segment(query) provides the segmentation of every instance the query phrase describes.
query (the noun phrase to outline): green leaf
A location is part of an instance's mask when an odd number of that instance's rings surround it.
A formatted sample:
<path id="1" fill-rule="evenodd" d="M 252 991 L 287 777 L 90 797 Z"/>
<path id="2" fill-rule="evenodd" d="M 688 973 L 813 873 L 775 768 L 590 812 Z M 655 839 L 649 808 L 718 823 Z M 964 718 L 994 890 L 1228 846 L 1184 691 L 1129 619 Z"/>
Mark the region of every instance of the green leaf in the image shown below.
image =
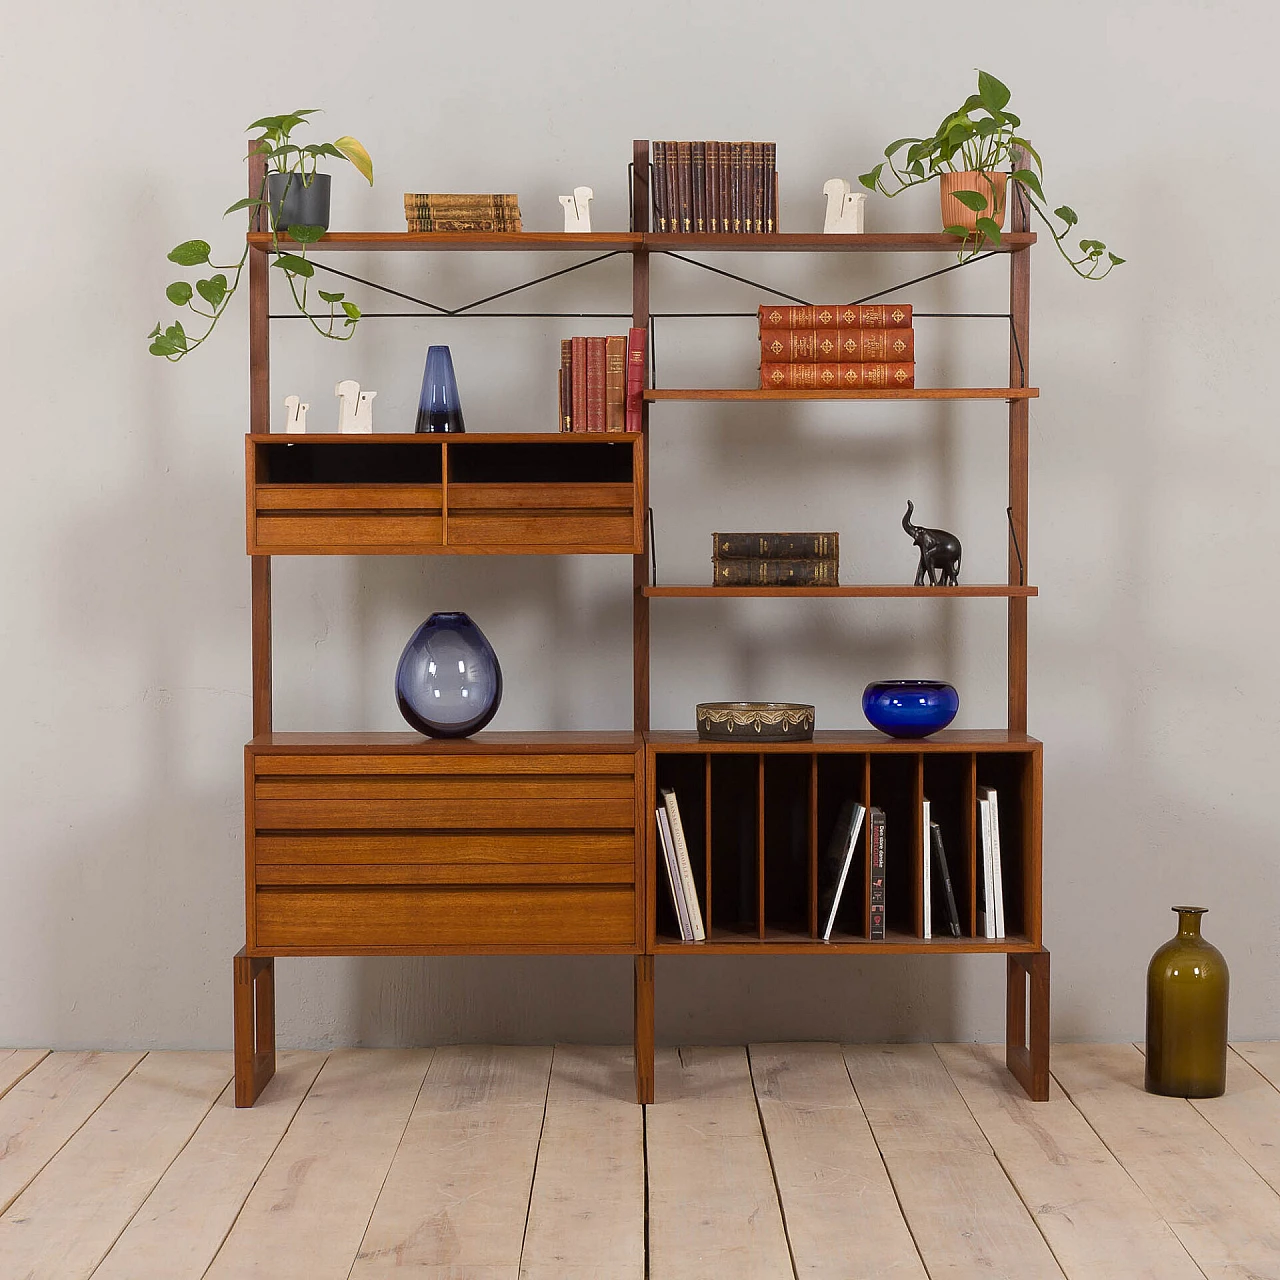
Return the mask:
<path id="1" fill-rule="evenodd" d="M 1077 214 L 1071 209 L 1064 205 L 1054 210 L 1055 216 L 1062 220 L 1069 227 L 1078 223 L 1079 219 Z"/>
<path id="2" fill-rule="evenodd" d="M 209 244 L 201 240 L 191 240 L 178 245 L 167 255 L 169 260 L 179 265 L 186 266 L 194 266 L 208 262 L 211 250 Z"/>
<path id="3" fill-rule="evenodd" d="M 997 223 L 991 217 L 979 217 L 976 221 L 976 230 L 995 245 L 1000 245 L 1000 229 Z"/>
<path id="4" fill-rule="evenodd" d="M 875 191 L 879 181 L 881 172 L 884 166 L 883 162 L 876 165 L 869 172 L 859 176 L 859 183 L 870 190 Z"/>
<path id="5" fill-rule="evenodd" d="M 318 294 L 321 299 L 327 303 L 334 304 L 343 300 L 344 296 L 344 292 L 327 292 L 319 289 Z"/>
<path id="6" fill-rule="evenodd" d="M 988 196 L 975 191 L 967 190 L 957 190 L 950 194 L 971 210 L 980 213 L 988 209 L 990 201 Z"/>
<path id="7" fill-rule="evenodd" d="M 1009 101 L 1011 96 L 1010 91 L 1003 83 L 985 71 L 979 70 L 978 75 L 978 92 L 984 106 L 993 113 L 1002 111 Z"/>
<path id="8" fill-rule="evenodd" d="M 1001 113 L 1004 121 L 1008 125 L 1018 129 L 1021 125 L 1020 117 L 1006 110 Z"/>
<path id="9" fill-rule="evenodd" d="M 303 225 L 290 225 L 287 229 L 288 235 L 296 242 L 302 244 L 311 244 L 321 239 L 325 233 L 325 228 L 321 226 L 301 224 Z"/>
<path id="10" fill-rule="evenodd" d="M 169 301 L 176 306 L 185 306 L 191 300 L 193 293 L 191 285 L 185 281 L 177 281 L 167 286 L 165 293 Z"/>
<path id="11" fill-rule="evenodd" d="M 362 314 L 359 308 L 354 304 L 348 301 L 343 301 L 341 305 L 349 320 L 353 322 L 359 320 Z"/>
<path id="12" fill-rule="evenodd" d="M 336 140 L 334 145 L 368 181 L 369 185 L 373 186 L 373 162 L 367 151 L 361 143 L 349 135 L 345 135 Z"/>
<path id="13" fill-rule="evenodd" d="M 166 356 L 180 354 L 181 349 L 162 335 L 155 338 L 151 343 L 148 349 L 151 354 L 159 356 Z"/>
<path id="14" fill-rule="evenodd" d="M 1037 176 L 1033 171 L 1026 169 L 1016 169 L 1011 175 L 1012 179 L 1027 187 L 1042 201 L 1046 199 Z"/>
<path id="15" fill-rule="evenodd" d="M 281 254 L 275 261 L 273 265 L 282 269 L 292 275 L 298 275 L 308 278 L 314 276 L 314 265 L 302 257 L 291 254 Z"/>
<path id="16" fill-rule="evenodd" d="M 924 178 L 924 168 L 922 162 L 918 160 L 907 167 L 907 172 L 915 177 Z"/>
<path id="17" fill-rule="evenodd" d="M 243 209 L 265 204 L 268 202 L 257 198 L 247 197 L 236 202 L 224 211 L 224 217 L 232 213 Z"/>
<path id="18" fill-rule="evenodd" d="M 905 137 L 895 141 L 885 148 L 883 153 L 886 157 L 890 157 L 902 147 L 908 143 L 915 144 L 920 144 L 922 140 L 914 137 Z"/>
<path id="19" fill-rule="evenodd" d="M 1080 250 L 1095 258 L 1100 257 L 1105 250 L 1105 244 L 1099 241 L 1090 239 L 1082 239 L 1079 243 Z"/>
<path id="20" fill-rule="evenodd" d="M 158 321 L 152 331 L 147 335 L 148 339 L 153 339 L 162 333 L 160 321 L 159 323 Z"/>
<path id="21" fill-rule="evenodd" d="M 187 338 L 180 322 L 176 322 L 165 330 L 163 338 L 183 352 L 187 351 Z"/>
<path id="22" fill-rule="evenodd" d="M 959 225 L 944 226 L 945 233 L 962 237 L 967 237 L 971 234 L 966 227 Z"/>
<path id="23" fill-rule="evenodd" d="M 1043 174 L 1043 165 L 1039 154 L 1028 140 L 1020 136 L 1013 136 L 1010 140 L 1011 145 L 1015 147 L 1022 147 L 1033 158 L 1039 171 Z"/>
<path id="24" fill-rule="evenodd" d="M 969 120 L 957 120 L 949 128 L 946 135 L 947 144 L 953 147 L 959 145 L 973 137 L 976 131 L 976 126 Z"/>
<path id="25" fill-rule="evenodd" d="M 1108 252 L 1108 257 L 1112 265 L 1122 265 L 1126 260 L 1112 253 Z"/>
<path id="26" fill-rule="evenodd" d="M 227 291 L 227 277 L 220 273 L 208 279 L 202 279 L 197 282 L 196 288 L 201 297 L 216 311 L 226 297 Z"/>

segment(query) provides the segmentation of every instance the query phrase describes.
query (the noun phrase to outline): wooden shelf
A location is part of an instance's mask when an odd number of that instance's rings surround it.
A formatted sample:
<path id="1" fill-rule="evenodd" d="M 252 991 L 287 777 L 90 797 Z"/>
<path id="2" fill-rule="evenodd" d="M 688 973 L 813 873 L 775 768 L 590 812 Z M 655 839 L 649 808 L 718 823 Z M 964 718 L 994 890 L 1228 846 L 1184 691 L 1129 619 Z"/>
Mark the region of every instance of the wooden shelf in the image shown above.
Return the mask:
<path id="1" fill-rule="evenodd" d="M 583 233 L 522 232 L 518 233 L 421 233 L 376 232 L 330 232 L 308 247 L 308 252 L 367 252 L 371 251 L 436 252 L 458 251 L 469 252 L 606 251 L 611 250 L 629 252 L 641 247 L 644 238 L 640 234 L 623 232 Z M 266 232 L 249 232 L 246 237 L 251 248 L 264 251 L 272 248 L 273 236 Z M 287 250 L 296 243 L 286 235 L 280 235 L 279 244 Z"/>
<path id="2" fill-rule="evenodd" d="M 641 587 L 642 595 L 651 598 L 783 597 L 830 598 L 1024 598 L 1038 596 L 1038 587 L 995 584 L 964 585 L 951 587 L 921 587 L 899 584 L 857 584 L 844 586 L 822 586 L 796 587 L 673 585 Z"/>
<path id="3" fill-rule="evenodd" d="M 267 444 L 318 443 L 327 445 L 408 444 L 424 447 L 438 447 L 447 441 L 449 447 L 492 444 L 549 443 L 629 444 L 638 438 L 638 433 L 530 432 L 402 433 L 379 432 L 366 434 L 308 432 L 304 434 L 273 432 L 248 435 L 250 442 Z"/>
<path id="4" fill-rule="evenodd" d="M 485 730 L 465 739 L 432 739 L 417 733 L 402 731 L 304 732 L 273 732 L 257 735 L 247 743 L 247 749 L 255 753 L 330 755 L 373 753 L 381 755 L 460 756 L 496 753 L 531 754 L 568 751 L 634 752 L 642 746 L 642 735 L 627 731 L 498 731 Z"/>
<path id="5" fill-rule="evenodd" d="M 816 400 L 897 400 L 912 401 L 935 400 L 1002 400 L 1007 401 L 1026 400 L 1039 397 L 1039 388 L 996 387 L 992 388 L 922 388 L 867 390 L 777 390 L 756 388 L 706 389 L 649 389 L 644 392 L 645 401 L 770 401 L 774 402 Z"/>
<path id="6" fill-rule="evenodd" d="M 695 730 L 646 730 L 643 736 L 646 744 L 663 752 L 714 753 L 721 752 L 819 754 L 830 752 L 853 752 L 917 754 L 943 754 L 997 752 L 1033 752 L 1041 745 L 1039 740 L 1024 733 L 1002 729 L 984 729 L 942 730 L 924 739 L 893 738 L 872 729 L 815 730 L 812 740 L 791 742 L 711 741 L 701 739 Z"/>
<path id="7" fill-rule="evenodd" d="M 885 940 L 873 940 L 835 932 L 829 942 L 802 933 L 768 928 L 763 939 L 746 933 L 715 929 L 706 942 L 683 942 L 673 937 L 658 937 L 654 943 L 654 953 L 666 955 L 723 955 L 886 954 L 1002 954 L 1035 952 L 1040 948 L 1024 936 L 991 939 L 971 937 L 955 938 L 950 936 L 925 939 L 901 932 L 888 931 Z"/>
<path id="8" fill-rule="evenodd" d="M 644 236 L 644 247 L 652 251 L 675 250 L 725 252 L 927 252 L 958 253 L 963 243 L 958 237 L 939 233 L 867 233 L 854 235 L 815 233 L 780 233 L 764 235 L 672 234 L 651 233 Z M 1036 234 L 1007 232 L 1001 235 L 1001 245 L 992 247 L 992 251 L 1009 253 L 1026 250 L 1036 242 Z"/>

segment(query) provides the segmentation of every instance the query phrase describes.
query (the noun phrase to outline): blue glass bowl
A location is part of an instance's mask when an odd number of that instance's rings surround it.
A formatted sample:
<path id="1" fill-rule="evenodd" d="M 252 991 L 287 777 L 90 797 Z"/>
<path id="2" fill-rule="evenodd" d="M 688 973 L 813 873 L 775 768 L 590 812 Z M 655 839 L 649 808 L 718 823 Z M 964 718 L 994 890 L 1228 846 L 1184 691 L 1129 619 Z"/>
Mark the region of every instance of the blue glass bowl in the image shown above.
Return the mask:
<path id="1" fill-rule="evenodd" d="M 865 687 L 862 702 L 864 714 L 874 727 L 891 736 L 902 738 L 923 738 L 948 726 L 958 713 L 959 701 L 957 691 L 949 683 L 927 680 L 895 680 L 872 682 Z"/>
<path id="2" fill-rule="evenodd" d="M 417 630 L 404 648 L 396 673 L 396 693 L 399 710 L 409 724 L 420 733 L 435 737 L 466 737 L 485 727 L 496 713 L 502 697 L 502 675 L 496 654 L 478 626 L 463 612 L 442 612 L 432 614 Z"/>

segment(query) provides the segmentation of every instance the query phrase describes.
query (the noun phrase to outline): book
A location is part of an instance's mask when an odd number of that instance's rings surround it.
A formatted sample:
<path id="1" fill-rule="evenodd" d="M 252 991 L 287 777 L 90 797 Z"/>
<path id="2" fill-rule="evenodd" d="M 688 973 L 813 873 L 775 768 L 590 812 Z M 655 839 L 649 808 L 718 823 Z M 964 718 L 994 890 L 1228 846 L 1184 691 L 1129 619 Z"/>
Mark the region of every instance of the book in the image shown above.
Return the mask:
<path id="1" fill-rule="evenodd" d="M 772 304 L 759 306 L 759 325 L 761 329 L 839 329 L 910 328 L 912 324 L 912 308 L 910 304 L 839 304 L 793 305 Z"/>
<path id="2" fill-rule="evenodd" d="M 706 143 L 701 141 L 694 141 L 691 145 L 692 209 L 693 222 L 692 230 L 700 234 L 706 231 Z"/>
<path id="3" fill-rule="evenodd" d="M 642 429 L 643 395 L 646 378 L 646 330 L 642 327 L 634 327 L 628 330 L 627 343 L 625 429 L 630 432 L 638 432 Z"/>
<path id="4" fill-rule="evenodd" d="M 745 229 L 755 234 L 762 234 L 764 222 L 763 163 L 762 144 L 750 141 L 746 145 L 746 155 L 744 166 L 749 175 L 751 196 L 750 205 L 750 225 Z"/>
<path id="5" fill-rule="evenodd" d="M 736 142 L 731 144 L 731 225 L 732 233 L 736 234 L 744 232 L 743 197 L 743 143 Z"/>
<path id="6" fill-rule="evenodd" d="M 979 813 L 979 832 L 981 856 L 979 860 L 979 882 L 977 900 L 977 918 L 978 930 L 984 938 L 995 939 L 996 914 L 994 906 L 992 848 L 990 802 L 980 794 L 978 799 Z"/>
<path id="7" fill-rule="evenodd" d="M 659 806 L 655 812 L 667 875 L 667 879 L 682 941 L 692 941 L 693 937 L 683 893 L 683 889 L 677 869 L 674 840 L 667 811 L 664 806 Z"/>
<path id="8" fill-rule="evenodd" d="M 704 941 L 706 936 L 692 871 L 691 863 L 680 815 L 676 794 L 673 788 L 661 788 L 660 793 L 672 833 L 677 868 L 687 911 L 693 940 Z"/>
<path id="9" fill-rule="evenodd" d="M 518 231 L 522 230 L 518 196 L 507 193 L 405 193 L 403 198 L 406 221 L 411 232 L 467 231 Z"/>
<path id="10" fill-rule="evenodd" d="M 720 230 L 721 234 L 731 233 L 732 228 L 732 143 L 722 142 L 718 146 L 719 158 L 718 195 Z"/>
<path id="11" fill-rule="evenodd" d="M 687 141 L 680 141 L 676 143 L 677 153 L 678 231 L 686 234 L 692 232 L 692 161 L 691 157 L 692 149 L 691 143 Z"/>
<path id="12" fill-rule="evenodd" d="M 676 141 L 667 141 L 665 151 L 665 181 L 667 194 L 668 230 L 672 234 L 680 232 L 678 166 L 677 145 Z"/>
<path id="13" fill-rule="evenodd" d="M 559 409 L 561 431 L 572 431 L 572 339 L 562 339 L 561 344 L 561 361 L 559 387 L 560 394 Z"/>
<path id="14" fill-rule="evenodd" d="M 720 142 L 708 140 L 705 144 L 705 177 L 707 232 L 714 234 L 719 231 L 719 173 L 720 169 L 719 152 Z"/>
<path id="15" fill-rule="evenodd" d="M 610 336 L 605 338 L 605 431 L 619 433 L 625 431 L 626 387 L 626 360 L 627 338 L 622 336 Z"/>
<path id="16" fill-rule="evenodd" d="M 866 810 L 864 806 L 854 800 L 846 800 L 841 808 L 826 853 L 824 865 L 820 873 L 824 883 L 818 914 L 818 920 L 823 941 L 829 941 L 856 850 Z"/>
<path id="17" fill-rule="evenodd" d="M 784 586 L 802 587 L 839 585 L 838 560 L 831 558 L 813 558 L 789 560 L 773 559 L 713 559 L 713 584 L 717 586 Z"/>
<path id="18" fill-rule="evenodd" d="M 718 533 L 713 533 L 713 559 L 838 559 L 839 547 L 839 534 L 834 532 L 736 533 Z"/>
<path id="19" fill-rule="evenodd" d="M 606 388 L 606 341 L 604 337 L 590 336 L 585 339 L 586 353 L 586 398 L 585 431 L 593 433 L 603 432 L 605 428 Z"/>
<path id="20" fill-rule="evenodd" d="M 912 329 L 804 329 L 770 328 L 760 332 L 762 361 L 778 363 L 873 363 L 914 362 L 914 333 Z"/>
<path id="21" fill-rule="evenodd" d="M 656 231 L 667 233 L 667 206 L 664 169 L 665 161 L 665 142 L 654 140 L 651 145 L 650 187 L 653 204 Z"/>
<path id="22" fill-rule="evenodd" d="M 776 202 L 777 198 L 776 143 L 767 142 L 762 144 L 763 152 L 764 220 L 764 232 L 772 234 L 778 229 Z"/>
<path id="23" fill-rule="evenodd" d="M 1003 887 L 1001 846 L 999 827 L 998 795 L 996 789 L 988 786 L 979 786 L 978 793 L 980 799 L 985 800 L 989 807 L 989 820 L 992 870 L 990 902 L 994 905 L 995 938 L 1004 938 L 1006 934 L 1006 926 Z"/>
<path id="24" fill-rule="evenodd" d="M 885 890 L 887 830 L 886 815 L 881 808 L 873 806 L 869 811 L 870 858 L 869 937 L 873 940 L 883 940 L 885 936 L 886 895 Z"/>
<path id="25" fill-rule="evenodd" d="M 922 862 L 922 938 L 927 939 L 932 938 L 932 894 L 931 819 L 931 801 L 925 797 L 922 802 L 921 844 Z"/>
<path id="26" fill-rule="evenodd" d="M 930 822 L 933 863 L 933 874 L 934 900 L 940 903 L 944 910 L 949 932 L 954 937 L 962 937 L 962 931 L 953 890 L 949 867 L 943 844 L 941 828 L 937 822 Z"/>
<path id="27" fill-rule="evenodd" d="M 915 367 L 913 362 L 899 363 L 797 364 L 761 363 L 761 388 L 774 390 L 908 388 L 915 386 Z"/>
<path id="28" fill-rule="evenodd" d="M 587 416 L 587 366 L 586 337 L 576 336 L 571 339 L 571 430 L 582 432 L 586 430 Z"/>

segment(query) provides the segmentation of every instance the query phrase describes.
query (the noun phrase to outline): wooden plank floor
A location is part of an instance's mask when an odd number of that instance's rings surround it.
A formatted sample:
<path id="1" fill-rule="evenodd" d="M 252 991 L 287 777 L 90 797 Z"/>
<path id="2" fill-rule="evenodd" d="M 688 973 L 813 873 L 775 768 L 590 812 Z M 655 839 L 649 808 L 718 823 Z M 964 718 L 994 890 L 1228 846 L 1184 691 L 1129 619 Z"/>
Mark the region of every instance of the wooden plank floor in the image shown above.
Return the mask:
<path id="1" fill-rule="evenodd" d="M 0 1277 L 33 1280 L 207 1280 L 269 1276 L 273 1280 L 375 1280 L 679 1280 L 683 1277 L 777 1280 L 1280 1280 L 1280 1043 L 1234 1045 L 1224 1098 L 1190 1102 L 1144 1094 L 1138 1046 L 1056 1046 L 1050 1102 L 1031 1104 L 1002 1069 L 1000 1050 L 979 1046 L 777 1044 L 659 1051 L 656 1105 L 636 1108 L 629 1051 L 613 1048 L 464 1047 L 281 1054 L 279 1073 L 253 1110 L 233 1107 L 226 1053 L 94 1054 L 0 1049 Z"/>

